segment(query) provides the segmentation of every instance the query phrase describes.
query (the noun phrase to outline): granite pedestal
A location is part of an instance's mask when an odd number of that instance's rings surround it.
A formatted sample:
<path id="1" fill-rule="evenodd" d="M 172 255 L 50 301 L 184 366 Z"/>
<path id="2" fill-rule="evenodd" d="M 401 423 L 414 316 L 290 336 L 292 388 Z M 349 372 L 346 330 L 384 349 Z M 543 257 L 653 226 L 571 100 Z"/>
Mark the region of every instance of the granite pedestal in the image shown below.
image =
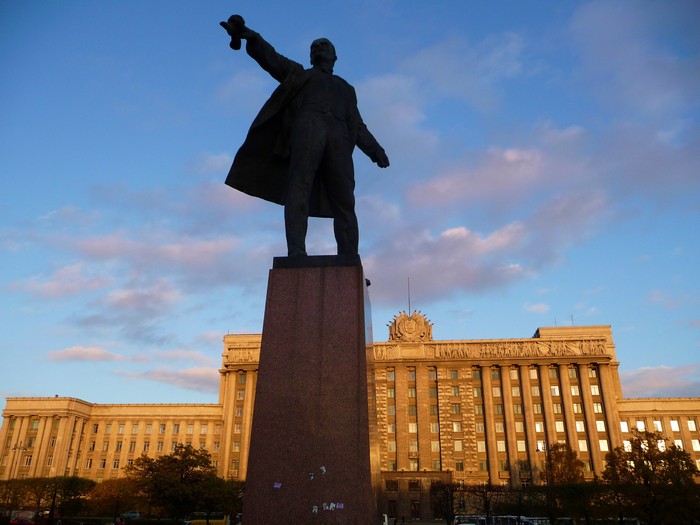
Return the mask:
<path id="1" fill-rule="evenodd" d="M 371 343 L 370 318 L 364 277 L 359 257 L 329 257 L 276 258 L 269 277 L 244 500 L 243 525 L 304 524 L 347 524 L 368 525 L 376 523 L 376 504 L 370 464 L 367 345 Z"/>

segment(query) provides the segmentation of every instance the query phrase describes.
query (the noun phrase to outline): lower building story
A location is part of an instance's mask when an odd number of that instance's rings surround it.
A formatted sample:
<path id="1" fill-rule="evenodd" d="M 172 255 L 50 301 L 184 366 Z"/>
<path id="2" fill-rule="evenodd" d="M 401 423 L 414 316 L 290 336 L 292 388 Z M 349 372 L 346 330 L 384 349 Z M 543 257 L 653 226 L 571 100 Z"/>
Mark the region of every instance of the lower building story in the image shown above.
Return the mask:
<path id="1" fill-rule="evenodd" d="M 376 405 L 371 423 L 379 460 L 379 503 L 381 511 L 391 516 L 434 518 L 429 489 L 435 481 L 476 485 L 501 485 L 516 488 L 539 483 L 548 447 L 555 443 L 566 442 L 584 463 L 587 479 L 603 473 L 606 452 L 626 443 L 635 429 L 661 432 L 669 442 L 689 452 L 700 469 L 700 398 L 669 399 L 665 398 L 624 399 L 610 326 L 544 327 L 527 339 L 433 340 L 431 323 L 420 312 L 400 313 L 390 325 L 388 341 L 375 343 L 367 348 L 372 399 Z M 97 404 L 70 397 L 7 397 L 0 434 L 0 479 L 71 475 L 103 480 L 125 475 L 122 469 L 143 454 L 153 457 L 170 453 L 178 443 L 209 451 L 221 477 L 245 480 L 255 395 L 261 338 L 259 334 L 225 335 L 218 403 L 206 404 Z"/>

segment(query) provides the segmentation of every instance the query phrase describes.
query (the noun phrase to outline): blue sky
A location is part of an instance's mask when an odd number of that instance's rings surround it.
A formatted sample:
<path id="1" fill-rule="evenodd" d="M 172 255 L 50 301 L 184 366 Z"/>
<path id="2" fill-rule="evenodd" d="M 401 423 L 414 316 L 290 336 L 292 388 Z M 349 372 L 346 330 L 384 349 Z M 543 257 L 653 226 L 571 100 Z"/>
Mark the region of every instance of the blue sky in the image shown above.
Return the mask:
<path id="1" fill-rule="evenodd" d="M 324 35 L 334 42 L 338 55 L 335 72 L 355 86 L 365 122 L 387 151 L 392 167 L 380 171 L 359 151 L 355 156 L 361 256 L 371 288 L 375 340 L 387 340 L 386 324 L 408 305 L 408 279 L 412 306 L 432 320 L 435 339 L 529 338 L 540 325 L 612 325 L 625 396 L 700 396 L 700 279 L 698 275 L 700 212 L 700 6 L 696 1 L 502 2 L 381 0 L 289 2 L 271 1 L 5 1 L 0 2 L 0 162 L 4 190 L 0 194 L 0 396 L 74 396 L 93 402 L 216 402 L 223 334 L 261 332 L 267 276 L 273 257 L 285 254 L 282 208 L 233 191 L 222 182 L 252 120 L 276 84 L 243 52 L 233 52 L 218 22 L 237 12 L 283 54 L 307 65 L 309 42 Z M 326 255 L 335 251 L 330 221 L 313 220 L 309 229 L 309 252 Z"/>

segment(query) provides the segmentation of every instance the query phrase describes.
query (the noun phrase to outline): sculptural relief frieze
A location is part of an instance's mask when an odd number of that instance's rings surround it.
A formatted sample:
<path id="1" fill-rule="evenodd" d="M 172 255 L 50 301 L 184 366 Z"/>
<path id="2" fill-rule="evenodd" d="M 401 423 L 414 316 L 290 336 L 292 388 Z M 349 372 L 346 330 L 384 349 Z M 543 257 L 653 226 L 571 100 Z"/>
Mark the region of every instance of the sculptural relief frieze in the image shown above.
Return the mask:
<path id="1" fill-rule="evenodd" d="M 428 342 L 421 345 L 423 359 L 477 359 L 500 358 L 534 358 L 580 356 L 600 356 L 608 354 L 604 337 L 597 339 L 543 341 L 539 340 L 509 341 L 486 341 L 443 343 Z M 400 345 L 382 345 L 374 346 L 374 359 L 378 361 L 385 360 L 400 359 L 404 356 Z M 411 353 L 414 359 L 418 349 L 411 347 Z"/>

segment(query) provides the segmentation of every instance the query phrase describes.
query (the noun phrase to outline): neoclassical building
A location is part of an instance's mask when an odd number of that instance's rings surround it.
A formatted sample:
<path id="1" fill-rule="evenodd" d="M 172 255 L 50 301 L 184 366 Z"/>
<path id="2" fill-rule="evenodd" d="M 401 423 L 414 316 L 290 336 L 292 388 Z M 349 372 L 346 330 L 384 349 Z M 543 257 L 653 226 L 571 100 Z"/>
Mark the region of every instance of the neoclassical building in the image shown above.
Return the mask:
<path id="1" fill-rule="evenodd" d="M 433 340 L 431 324 L 421 312 L 401 313 L 390 323 L 388 342 L 375 342 L 367 348 L 372 399 L 376 399 L 376 432 L 381 474 L 380 508 L 389 515 L 431 518 L 429 487 L 434 479 L 519 486 L 540 482 L 539 475 L 549 444 L 566 441 L 585 463 L 588 477 L 602 474 L 606 452 L 626 442 L 632 429 L 657 430 L 692 455 L 700 469 L 700 398 L 624 399 L 610 326 L 539 327 L 531 338 L 475 340 Z M 245 480 L 261 340 L 261 335 L 225 335 L 218 404 L 97 404 L 74 398 L 7 398 L 0 435 L 0 479 L 37 476 L 77 475 L 99 480 L 122 476 L 122 469 L 143 453 L 153 457 L 169 453 L 178 442 L 209 450 L 221 476 Z"/>

